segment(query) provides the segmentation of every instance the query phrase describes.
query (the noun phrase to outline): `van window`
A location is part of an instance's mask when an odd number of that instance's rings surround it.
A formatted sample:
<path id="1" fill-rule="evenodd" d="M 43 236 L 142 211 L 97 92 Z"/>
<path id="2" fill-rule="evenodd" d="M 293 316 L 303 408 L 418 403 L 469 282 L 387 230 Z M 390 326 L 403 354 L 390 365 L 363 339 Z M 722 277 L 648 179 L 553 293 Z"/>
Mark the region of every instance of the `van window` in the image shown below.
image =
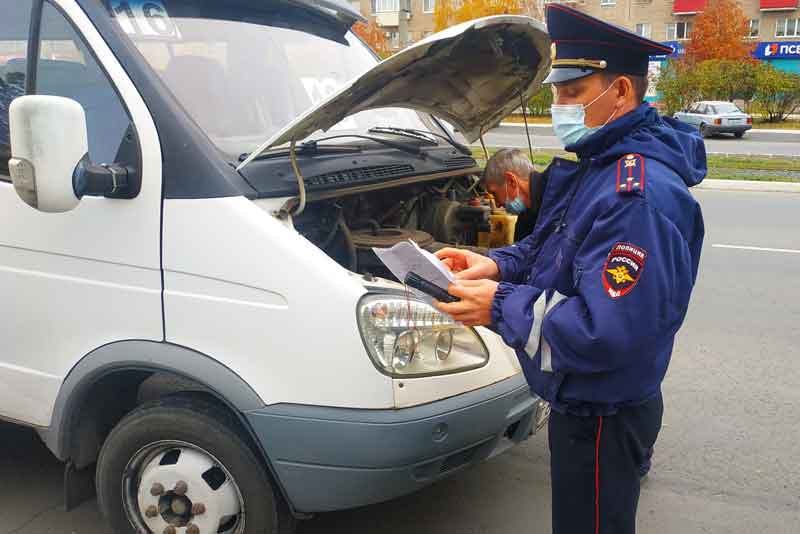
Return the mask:
<path id="1" fill-rule="evenodd" d="M 237 159 L 240 154 L 250 152 L 296 117 L 340 89 L 349 81 L 373 67 L 378 61 L 365 45 L 350 32 L 333 22 L 311 14 L 288 1 L 257 2 L 241 0 L 228 0 L 224 2 L 198 2 L 194 0 L 150 0 L 146 3 L 121 0 L 112 0 L 109 4 L 109 13 L 119 27 L 131 40 L 188 114 L 223 153 Z M 367 111 L 348 117 L 332 128 L 335 133 L 366 132 L 370 127 L 390 125 L 421 129 L 427 129 L 417 114 L 411 110 L 386 108 Z"/>
<path id="2" fill-rule="evenodd" d="M 90 158 L 95 163 L 113 163 L 119 160 L 117 156 L 127 131 L 131 126 L 131 120 L 112 84 L 83 41 L 62 14 L 49 3 L 44 3 L 40 33 L 40 51 L 36 73 L 36 94 L 68 97 L 81 104 L 86 114 Z"/>
<path id="3" fill-rule="evenodd" d="M 12 100 L 25 93 L 26 62 L 29 30 L 32 5 L 32 0 L 18 0 L 17 2 L 7 3 L 3 8 L 3 13 L 0 17 L 0 180 L 9 181 L 8 162 L 10 155 L 10 138 L 8 109 Z"/>

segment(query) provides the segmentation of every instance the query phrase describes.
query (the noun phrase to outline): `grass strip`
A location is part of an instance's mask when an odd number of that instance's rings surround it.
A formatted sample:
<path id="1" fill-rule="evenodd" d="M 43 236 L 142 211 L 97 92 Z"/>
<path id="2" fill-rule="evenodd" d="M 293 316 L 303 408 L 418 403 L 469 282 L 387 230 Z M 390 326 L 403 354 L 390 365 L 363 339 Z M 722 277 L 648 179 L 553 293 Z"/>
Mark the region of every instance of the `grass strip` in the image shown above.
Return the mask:
<path id="1" fill-rule="evenodd" d="M 733 156 L 709 155 L 707 161 L 709 170 L 708 177 L 716 179 L 727 179 L 776 182 L 800 182 L 800 158 L 780 157 Z M 541 170 L 551 163 L 553 157 L 558 156 L 575 161 L 576 157 L 573 153 L 559 152 L 544 152 L 540 151 L 534 153 L 533 160 L 537 170 Z M 473 147 L 473 155 L 481 166 L 486 165 L 483 150 L 479 147 Z M 486 147 L 490 157 L 500 149 L 495 147 Z M 773 171 L 769 173 L 754 172 L 750 174 L 746 171 Z"/>

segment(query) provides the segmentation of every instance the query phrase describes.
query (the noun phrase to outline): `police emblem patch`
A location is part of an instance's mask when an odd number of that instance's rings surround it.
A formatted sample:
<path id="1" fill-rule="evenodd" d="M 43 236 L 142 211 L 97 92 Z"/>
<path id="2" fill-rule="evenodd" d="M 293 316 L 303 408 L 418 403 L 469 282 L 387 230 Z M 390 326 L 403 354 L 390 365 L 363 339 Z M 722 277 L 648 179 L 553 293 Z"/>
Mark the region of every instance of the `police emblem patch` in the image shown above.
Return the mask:
<path id="1" fill-rule="evenodd" d="M 602 273 L 603 285 L 608 295 L 612 298 L 619 298 L 630 292 L 638 282 L 645 264 L 647 254 L 645 250 L 633 244 L 621 242 L 615 244 L 612 248 L 603 267 Z"/>

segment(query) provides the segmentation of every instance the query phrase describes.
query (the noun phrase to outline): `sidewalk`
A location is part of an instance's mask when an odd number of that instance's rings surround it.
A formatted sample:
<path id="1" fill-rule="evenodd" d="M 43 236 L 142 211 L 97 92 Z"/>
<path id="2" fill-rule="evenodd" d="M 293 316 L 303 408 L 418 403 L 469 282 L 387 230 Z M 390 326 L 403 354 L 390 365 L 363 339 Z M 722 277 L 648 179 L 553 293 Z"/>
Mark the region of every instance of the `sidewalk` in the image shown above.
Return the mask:
<path id="1" fill-rule="evenodd" d="M 800 193 L 800 183 L 735 180 L 705 179 L 699 184 L 691 189 L 696 190 L 739 191 L 758 192 L 771 192 Z"/>

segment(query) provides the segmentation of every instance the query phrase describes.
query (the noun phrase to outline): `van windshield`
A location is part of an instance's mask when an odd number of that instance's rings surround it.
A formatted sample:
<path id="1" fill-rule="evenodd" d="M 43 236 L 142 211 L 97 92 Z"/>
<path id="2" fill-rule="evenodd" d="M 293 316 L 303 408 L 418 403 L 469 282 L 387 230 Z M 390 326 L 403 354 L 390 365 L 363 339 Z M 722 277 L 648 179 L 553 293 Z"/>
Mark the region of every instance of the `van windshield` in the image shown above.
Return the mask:
<path id="1" fill-rule="evenodd" d="M 110 0 L 109 10 L 116 22 L 168 87 L 186 111 L 223 153 L 232 158 L 254 150 L 265 140 L 300 114 L 336 91 L 346 83 L 374 66 L 378 62 L 363 43 L 341 25 L 311 11 L 279 2 L 171 0 Z M 376 125 L 426 129 L 416 112 L 410 110 L 385 108 L 367 111 L 348 117 L 331 129 L 337 133 L 362 133 Z"/>

